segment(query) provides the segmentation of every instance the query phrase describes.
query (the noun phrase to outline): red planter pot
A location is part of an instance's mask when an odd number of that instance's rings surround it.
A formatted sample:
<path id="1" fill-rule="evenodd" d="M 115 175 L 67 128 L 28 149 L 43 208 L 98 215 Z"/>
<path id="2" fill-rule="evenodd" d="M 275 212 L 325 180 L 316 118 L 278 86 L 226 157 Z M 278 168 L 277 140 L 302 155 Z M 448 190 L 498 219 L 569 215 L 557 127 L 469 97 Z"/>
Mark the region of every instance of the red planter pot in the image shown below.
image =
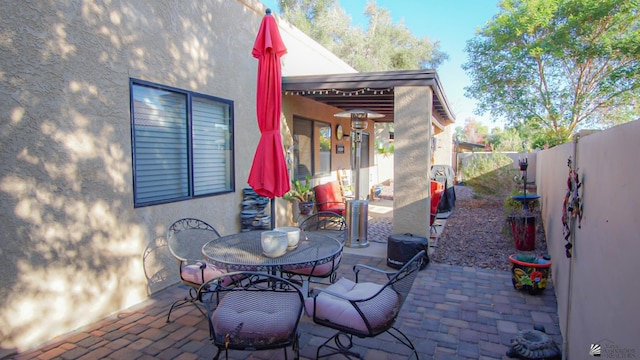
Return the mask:
<path id="1" fill-rule="evenodd" d="M 525 216 L 510 216 L 509 219 L 516 249 L 522 251 L 531 251 L 535 249 L 535 240 L 536 236 L 535 229 L 535 215 L 527 215 Z"/>
<path id="2" fill-rule="evenodd" d="M 527 291 L 531 294 L 537 294 L 546 288 L 547 281 L 551 264 L 550 260 L 545 259 L 531 255 L 523 254 L 519 254 L 517 255 L 510 255 L 509 260 L 511 264 L 512 282 L 515 289 L 520 290 Z"/>

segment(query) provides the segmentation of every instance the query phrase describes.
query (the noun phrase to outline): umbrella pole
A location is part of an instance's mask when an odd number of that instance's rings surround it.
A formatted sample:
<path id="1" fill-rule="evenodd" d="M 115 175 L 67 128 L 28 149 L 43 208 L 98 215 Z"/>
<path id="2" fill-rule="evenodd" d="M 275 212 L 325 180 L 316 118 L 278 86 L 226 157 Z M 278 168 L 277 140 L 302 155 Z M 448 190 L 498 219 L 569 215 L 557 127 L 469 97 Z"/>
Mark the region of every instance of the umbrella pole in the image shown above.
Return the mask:
<path id="1" fill-rule="evenodd" d="M 275 227 L 275 201 L 274 203 L 275 198 L 271 198 L 273 199 L 270 199 L 270 203 L 271 223 L 271 229 L 274 229 Z"/>

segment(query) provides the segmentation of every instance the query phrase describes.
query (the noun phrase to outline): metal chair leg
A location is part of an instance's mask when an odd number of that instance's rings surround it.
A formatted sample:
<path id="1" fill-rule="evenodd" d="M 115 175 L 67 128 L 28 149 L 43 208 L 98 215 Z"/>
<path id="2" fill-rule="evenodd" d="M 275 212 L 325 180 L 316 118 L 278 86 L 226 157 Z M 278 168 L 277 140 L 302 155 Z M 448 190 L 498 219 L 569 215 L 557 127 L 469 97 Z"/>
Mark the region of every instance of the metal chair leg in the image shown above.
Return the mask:
<path id="1" fill-rule="evenodd" d="M 172 305 L 168 313 L 166 322 L 169 323 L 170 321 L 170 316 L 173 310 L 189 304 L 191 304 L 195 306 L 206 319 L 207 315 L 206 313 L 200 306 L 197 302 L 198 300 L 193 293 L 194 289 L 190 288 L 189 291 L 189 297 L 185 297 L 184 299 L 176 300 Z"/>
<path id="2" fill-rule="evenodd" d="M 411 351 L 412 350 L 416 357 L 416 360 L 419 360 L 419 357 L 417 351 L 415 347 L 411 341 L 403 332 L 398 329 L 394 327 L 391 327 L 390 329 L 386 331 L 389 334 L 404 345 L 408 347 Z M 390 330 L 393 330 L 397 333 L 394 333 Z"/>
<path id="3" fill-rule="evenodd" d="M 341 332 L 337 332 L 335 335 L 328 339 L 322 344 L 318 347 L 316 355 L 316 359 L 331 356 L 336 354 L 340 354 L 344 356 L 349 359 L 353 359 L 351 358 L 354 357 L 358 359 L 362 359 L 361 355 L 357 353 L 349 350 L 353 347 L 352 335 L 345 333 Z M 320 356 L 320 350 L 324 347 L 334 351 Z M 342 334 L 345 339 L 346 343 L 341 340 L 340 337 Z M 333 340 L 335 343 L 335 347 L 328 343 Z"/>

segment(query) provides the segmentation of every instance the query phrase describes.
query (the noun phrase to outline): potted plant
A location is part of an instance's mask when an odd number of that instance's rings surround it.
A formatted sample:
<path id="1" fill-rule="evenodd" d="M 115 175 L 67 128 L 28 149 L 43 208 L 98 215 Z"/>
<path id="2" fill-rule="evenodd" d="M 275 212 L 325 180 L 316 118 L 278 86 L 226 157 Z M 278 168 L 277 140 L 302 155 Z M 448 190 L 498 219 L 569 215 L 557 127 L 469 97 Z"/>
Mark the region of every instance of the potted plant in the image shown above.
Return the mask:
<path id="1" fill-rule="evenodd" d="M 307 175 L 304 181 L 304 183 L 298 179 L 292 180 L 291 190 L 282 197 L 286 200 L 293 201 L 298 201 L 298 205 L 300 214 L 305 215 L 309 215 L 313 209 L 315 200 L 315 194 L 311 182 L 311 175 Z"/>
<path id="2" fill-rule="evenodd" d="M 531 251 L 535 249 L 536 227 L 536 212 L 539 208 L 539 200 L 536 198 L 522 200 L 523 194 L 515 188 L 506 198 L 504 202 L 504 211 L 507 218 L 507 222 L 510 228 L 517 250 L 524 251 Z M 523 201 L 527 201 L 528 206 L 524 208 Z M 516 183 L 520 183 L 521 179 L 514 179 Z"/>
<path id="3" fill-rule="evenodd" d="M 518 254 L 514 255 L 510 255 L 509 260 L 511 264 L 512 282 L 515 289 L 528 291 L 532 295 L 539 293 L 546 288 L 547 281 L 551 264 L 550 257 L 547 255 L 541 258 L 530 254 Z"/>

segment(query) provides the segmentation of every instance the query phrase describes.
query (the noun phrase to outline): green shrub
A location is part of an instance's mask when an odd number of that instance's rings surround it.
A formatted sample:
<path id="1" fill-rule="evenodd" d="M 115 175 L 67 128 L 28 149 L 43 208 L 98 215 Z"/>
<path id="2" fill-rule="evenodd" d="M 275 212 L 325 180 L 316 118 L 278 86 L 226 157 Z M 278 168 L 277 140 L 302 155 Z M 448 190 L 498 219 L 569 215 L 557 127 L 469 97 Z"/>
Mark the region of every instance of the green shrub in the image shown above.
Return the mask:
<path id="1" fill-rule="evenodd" d="M 389 156 L 393 154 L 394 152 L 394 145 L 392 142 L 388 147 L 380 146 L 376 145 L 376 151 L 377 153 L 385 156 Z"/>
<path id="2" fill-rule="evenodd" d="M 506 155 L 501 153 L 492 153 L 490 154 L 475 154 L 467 159 L 465 165 L 461 169 L 465 179 L 466 184 L 473 188 L 475 194 L 482 196 L 497 196 L 502 197 L 511 192 L 514 186 L 514 176 L 518 176 L 519 171 L 512 166 L 513 160 Z"/>
<path id="3" fill-rule="evenodd" d="M 516 214 L 523 212 L 523 203 L 519 201 L 513 199 L 512 197 L 518 195 L 524 195 L 524 192 L 514 188 L 509 195 L 505 197 L 503 208 L 504 208 L 504 215 L 508 216 Z M 538 211 L 540 204 L 539 200 L 535 199 L 528 202 L 529 209 L 532 213 Z"/>

